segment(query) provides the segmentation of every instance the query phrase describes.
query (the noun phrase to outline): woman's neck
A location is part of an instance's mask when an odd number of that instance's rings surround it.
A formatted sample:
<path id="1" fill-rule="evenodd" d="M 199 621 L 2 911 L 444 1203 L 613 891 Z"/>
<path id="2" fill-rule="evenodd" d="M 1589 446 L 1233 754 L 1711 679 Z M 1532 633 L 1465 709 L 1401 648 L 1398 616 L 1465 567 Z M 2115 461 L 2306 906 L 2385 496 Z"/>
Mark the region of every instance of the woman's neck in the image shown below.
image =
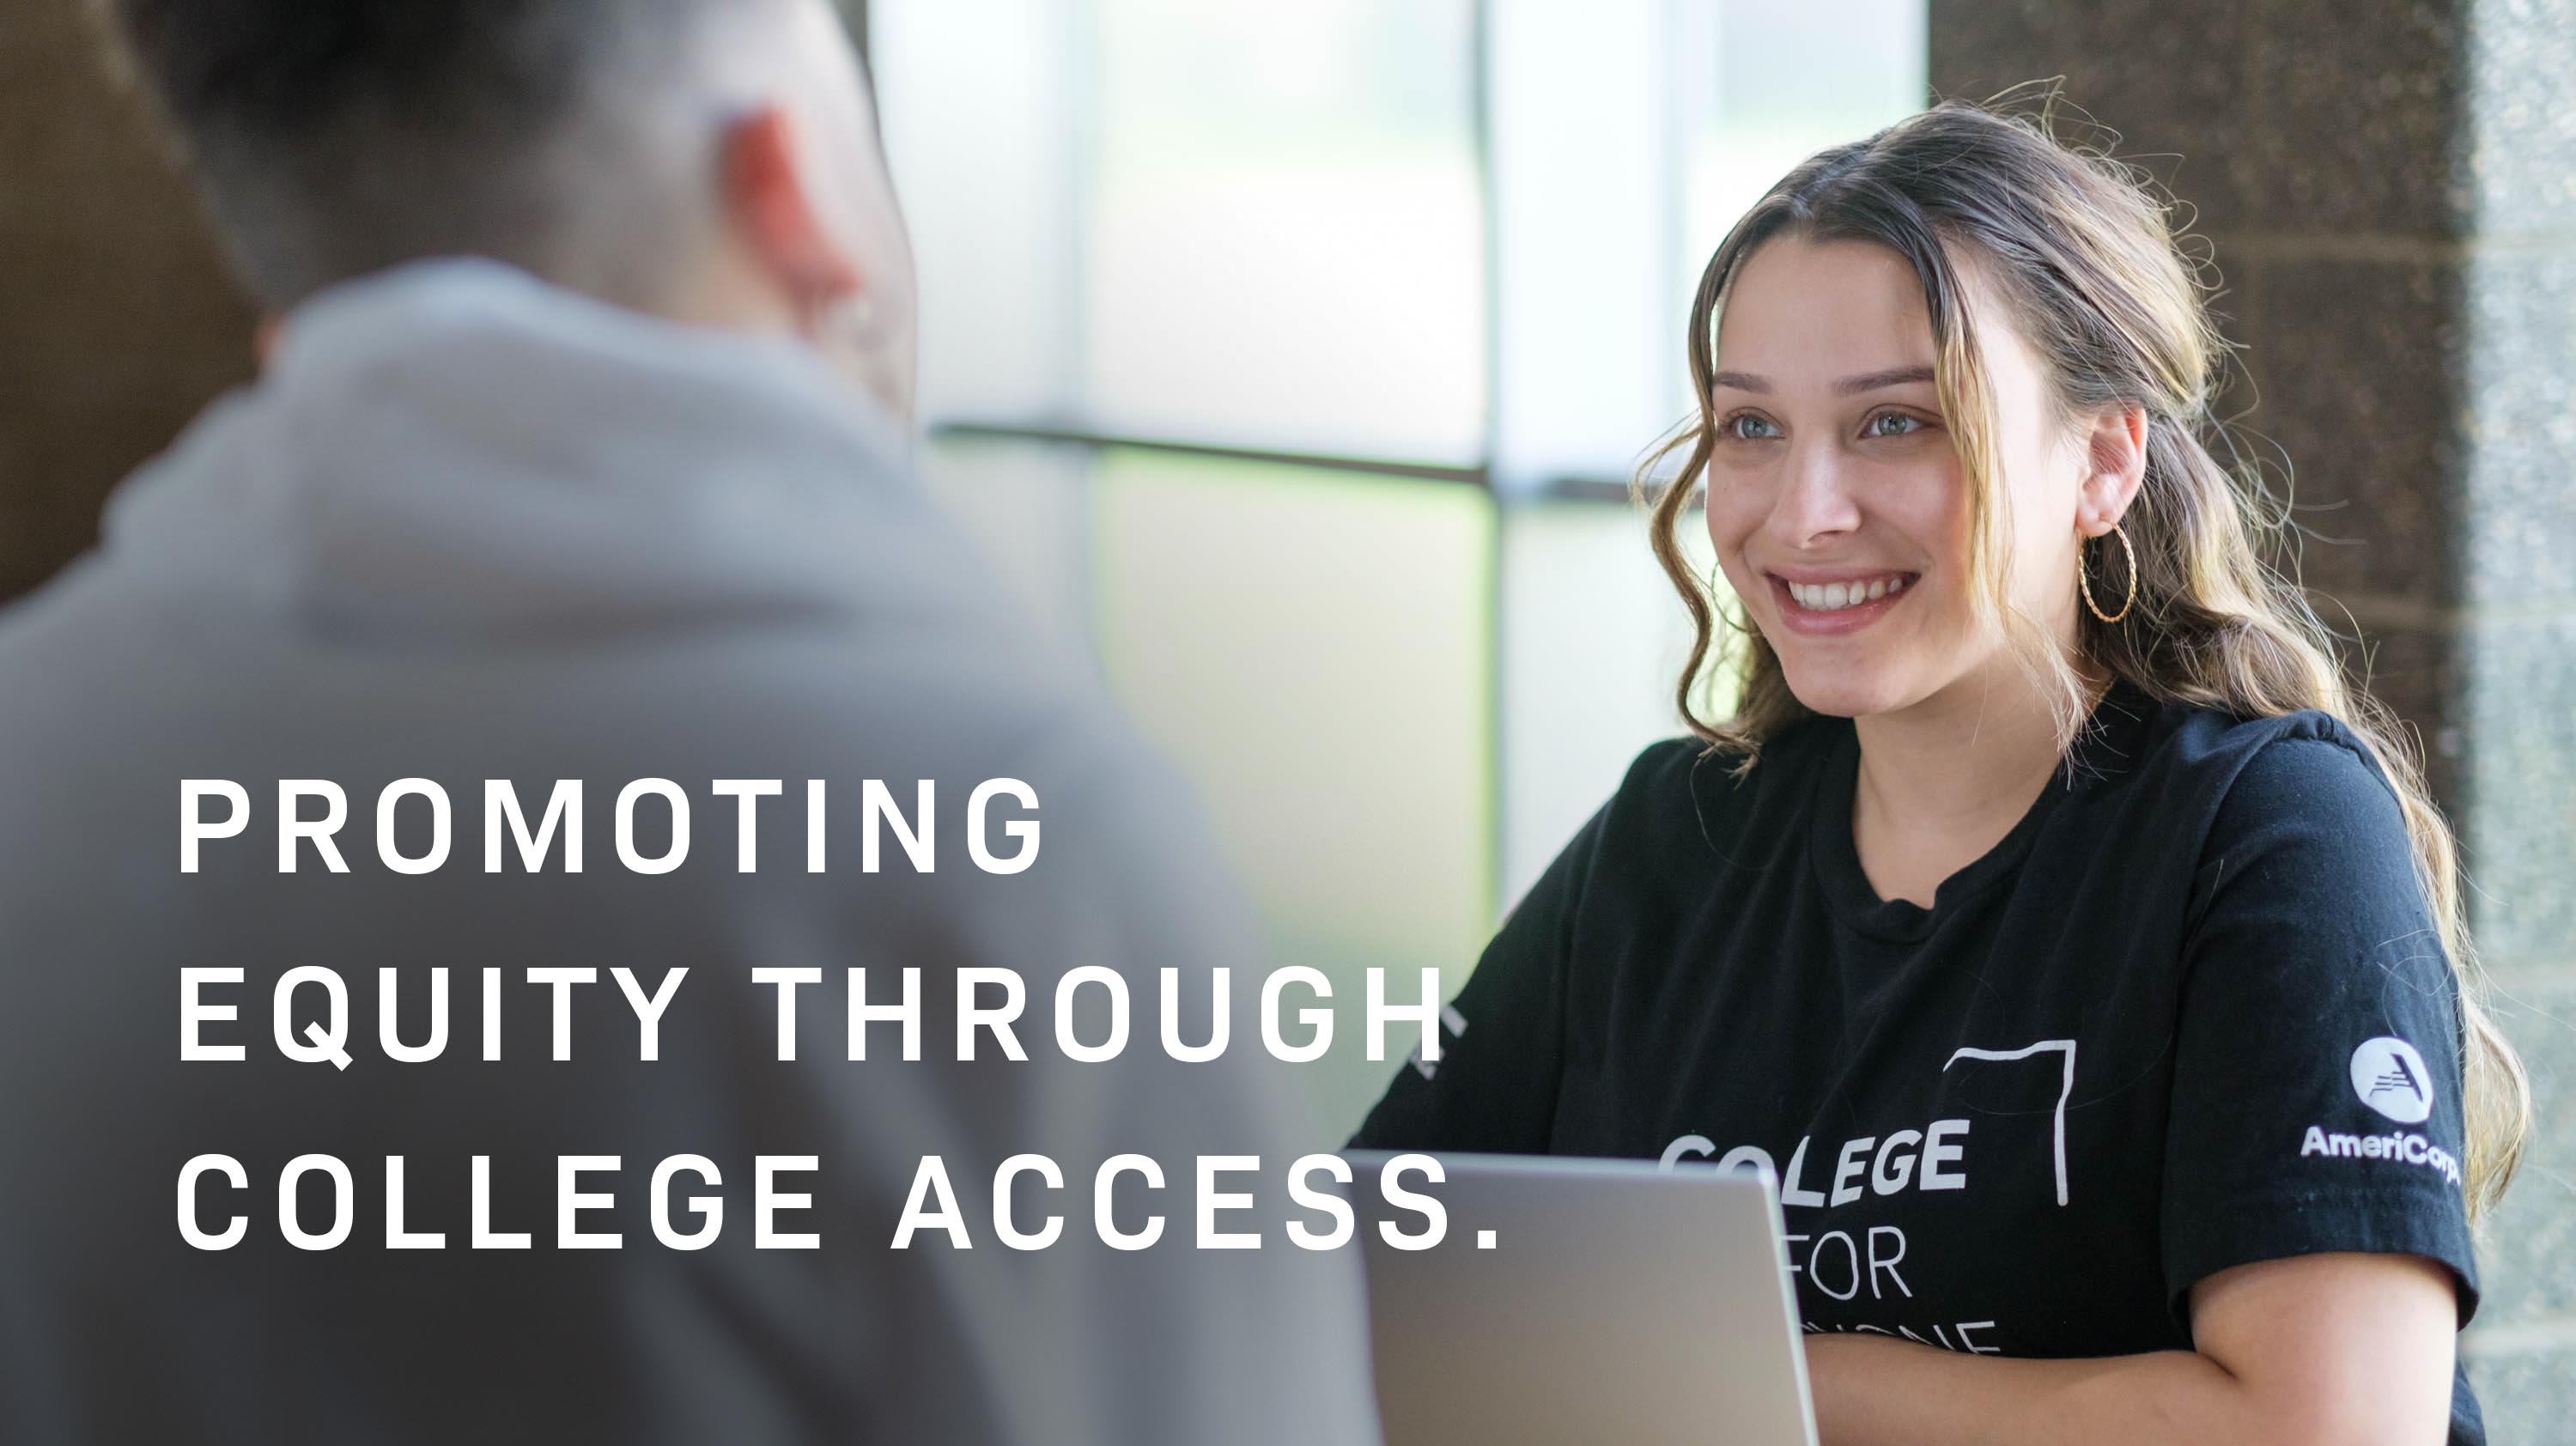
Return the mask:
<path id="1" fill-rule="evenodd" d="M 1989 851 L 2010 832 L 2041 794 L 2061 760 L 2057 722 L 2044 698 L 2025 679 L 1966 679 L 1906 709 L 1855 720 L 1860 756 L 1852 808 L 1853 840 L 1864 872 L 1879 896 L 1930 907 L 1940 882 Z"/>

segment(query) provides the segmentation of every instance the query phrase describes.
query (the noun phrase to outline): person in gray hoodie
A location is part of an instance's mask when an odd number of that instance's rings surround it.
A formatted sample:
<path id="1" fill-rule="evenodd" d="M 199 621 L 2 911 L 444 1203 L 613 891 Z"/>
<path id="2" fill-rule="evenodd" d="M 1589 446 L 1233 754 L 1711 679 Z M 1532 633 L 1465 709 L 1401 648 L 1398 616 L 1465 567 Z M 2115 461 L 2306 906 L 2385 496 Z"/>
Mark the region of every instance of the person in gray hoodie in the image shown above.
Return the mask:
<path id="1" fill-rule="evenodd" d="M 1338 1442 L 1376 1439 L 1356 1257 L 1290 1245 L 1277 1199 L 1311 1122 L 1249 1025 L 1212 1061 L 1154 1048 L 1150 1014 L 1114 1059 L 1082 1054 L 1173 982 L 1199 1022 L 1258 993 L 1260 952 L 1185 793 L 1078 664 L 1049 646 L 909 466 L 912 267 L 855 51 L 824 0 L 124 0 L 109 7 L 127 57 L 172 124 L 242 277 L 270 312 L 262 372 L 118 490 L 97 549 L 0 620 L 0 1438 L 15 1442 Z M 1209 1156 L 1255 1202 L 1222 1217 L 1262 1249 L 1210 1250 Z"/>

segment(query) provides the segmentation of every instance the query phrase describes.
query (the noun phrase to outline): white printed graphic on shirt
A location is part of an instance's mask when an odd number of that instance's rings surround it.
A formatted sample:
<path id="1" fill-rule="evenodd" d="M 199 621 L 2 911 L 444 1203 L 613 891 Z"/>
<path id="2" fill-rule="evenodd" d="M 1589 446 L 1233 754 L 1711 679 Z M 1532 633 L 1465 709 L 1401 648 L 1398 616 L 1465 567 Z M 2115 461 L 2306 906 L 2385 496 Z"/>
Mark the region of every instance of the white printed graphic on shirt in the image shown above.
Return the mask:
<path id="1" fill-rule="evenodd" d="M 2461 1184 L 2462 1174 L 2458 1159 L 2420 1134 L 2402 1131 L 2383 1135 L 2360 1135 L 2329 1132 L 2313 1124 L 2306 1129 L 2299 1153 L 2301 1157 L 2320 1156 L 2329 1158 L 2382 1159 L 2420 1165 L 2440 1173 L 2451 1185 Z"/>
<path id="2" fill-rule="evenodd" d="M 1961 1118 L 1930 1121 L 1924 1130 L 1902 1129 L 1884 1137 L 1865 1136 L 1845 1141 L 1834 1157 L 1829 1192 L 1804 1185 L 1806 1158 L 1813 1137 L 1801 1137 L 1784 1169 L 1761 1145 L 1738 1145 L 1715 1162 L 1720 1169 L 1759 1168 L 1778 1176 L 1783 1207 L 1841 1206 L 1861 1198 L 1864 1177 L 1871 1193 L 1883 1196 L 1899 1193 L 1911 1182 L 1919 1190 L 1965 1189 L 1965 1171 L 1953 1167 L 1965 1152 L 1956 1141 L 1968 1135 L 1972 1121 Z M 1963 1059 L 1998 1062 L 2020 1061 L 2051 1051 L 2063 1051 L 2060 1091 L 2052 1113 L 2056 1200 L 2063 1207 L 2070 1199 L 2064 1120 L 2073 1089 L 2077 1041 L 2054 1038 L 2011 1050 L 1958 1049 L 1942 1067 L 1944 1072 Z M 1692 1133 L 1676 1138 L 1663 1150 L 1659 1163 L 1669 1170 L 1685 1159 L 1716 1155 L 1718 1147 L 1707 1135 Z"/>
<path id="3" fill-rule="evenodd" d="M 1970 1118 L 1931 1119 L 1924 1127 L 1846 1140 L 1819 1165 L 1810 1185 L 1808 1156 L 1814 1137 L 1801 1137 L 1783 1168 L 1761 1145 L 1739 1145 L 1720 1155 L 1716 1142 L 1697 1132 L 1676 1138 L 1663 1150 L 1660 1165 L 1670 1170 L 1686 1159 L 1715 1157 L 1718 1169 L 1758 1168 L 1776 1176 L 1783 1208 L 1835 1208 L 1858 1202 L 1863 1196 L 1967 1189 L 1966 1142 L 1973 1124 Z M 1852 1223 L 1846 1228 L 1787 1233 L 1790 1272 L 1835 1301 L 1852 1302 L 1865 1291 L 1873 1301 L 1923 1305 L 1898 1269 L 1910 1245 L 1903 1229 L 1897 1225 Z M 1963 1060 L 2009 1064 L 2061 1052 L 2060 1089 L 2052 1114 L 2056 1203 L 2063 1208 L 2071 1198 L 2065 1128 L 2073 1087 L 2077 1041 L 2051 1038 L 2014 1049 L 1959 1048 L 1942 1066 L 1943 1073 Z M 1933 1333 L 1928 1338 L 1905 1324 L 1830 1327 L 1901 1336 L 1950 1349 L 1984 1353 L 2002 1349 L 1979 1341 L 1973 1332 L 1995 1329 L 1995 1320 L 1922 1323 Z M 1804 1322 L 1811 1334 L 1828 1328 Z"/>
<path id="4" fill-rule="evenodd" d="M 2066 1107 L 2074 1085 L 2077 1042 L 2071 1039 L 2039 1041 L 2015 1051 L 1990 1051 L 1972 1048 L 1960 1048 L 1944 1066 L 1944 1071 L 1963 1058 L 1997 1061 L 2008 1061 L 2029 1058 L 2043 1051 L 2062 1049 L 2064 1056 L 2061 1091 L 2053 1112 L 2053 1130 L 2057 1204 L 2063 1207 L 2069 1203 L 2069 1185 L 2065 1128 Z"/>
<path id="5" fill-rule="evenodd" d="M 2419 1052 L 2404 1039 L 2382 1035 L 2362 1042 L 2350 1059 L 2350 1076 L 2355 1092 L 2365 1104 L 2394 1121 L 2407 1124 L 2420 1123 L 2429 1117 L 2433 1103 L 2433 1079 Z"/>
<path id="6" fill-rule="evenodd" d="M 2408 1041 L 2392 1036 L 2378 1036 L 2365 1041 L 2351 1055 L 2348 1073 L 2354 1094 L 2371 1109 L 2403 1126 L 2428 1120 L 2433 1107 L 2434 1080 L 2421 1055 Z M 2427 1167 L 2455 1186 L 2462 1182 L 2460 1159 L 2419 1133 L 2401 1130 L 2382 1135 L 2334 1132 L 2313 1123 L 2305 1129 L 2297 1155 L 2303 1158 L 2381 1160 Z"/>

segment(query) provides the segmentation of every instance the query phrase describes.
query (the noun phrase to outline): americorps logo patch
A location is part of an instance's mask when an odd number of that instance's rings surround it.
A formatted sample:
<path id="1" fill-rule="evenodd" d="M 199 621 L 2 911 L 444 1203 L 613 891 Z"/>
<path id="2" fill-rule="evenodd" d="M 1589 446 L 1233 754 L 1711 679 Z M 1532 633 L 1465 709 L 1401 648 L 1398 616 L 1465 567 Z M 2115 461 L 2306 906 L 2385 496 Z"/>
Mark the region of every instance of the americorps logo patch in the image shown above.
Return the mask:
<path id="1" fill-rule="evenodd" d="M 2433 1080 L 2420 1054 L 2410 1043 L 2390 1035 L 2365 1040 L 2351 1056 L 2350 1075 L 2353 1087 L 2363 1103 L 2399 1123 L 2419 1123 L 2428 1118 L 2433 1106 Z"/>

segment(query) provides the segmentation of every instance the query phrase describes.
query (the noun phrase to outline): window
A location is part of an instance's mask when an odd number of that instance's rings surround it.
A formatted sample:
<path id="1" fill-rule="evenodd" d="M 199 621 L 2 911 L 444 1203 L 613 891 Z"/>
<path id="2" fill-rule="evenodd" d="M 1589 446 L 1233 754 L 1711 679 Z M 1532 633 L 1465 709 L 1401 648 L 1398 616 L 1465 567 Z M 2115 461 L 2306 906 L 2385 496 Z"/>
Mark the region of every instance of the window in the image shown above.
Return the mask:
<path id="1" fill-rule="evenodd" d="M 1454 992 L 1504 909 L 1611 790 L 1638 747 L 1679 730 L 1671 698 L 1687 630 L 1623 488 L 1642 451 L 1689 408 L 1679 338 L 1699 269 L 1735 216 L 1797 158 L 1900 118 L 1923 100 L 1923 0 L 1859 0 L 1821 14 L 1743 0 L 1305 0 L 872 0 L 870 44 L 888 150 L 921 256 L 925 468 L 968 515 L 1043 620 L 1087 642 L 1141 723 L 1190 773 L 1285 962 L 1321 967 L 1354 1000 L 1363 968 L 1439 968 Z M 1315 1066 L 1318 1141 L 1338 1141 L 1385 1082 L 1347 1021 L 1330 1066 Z"/>

